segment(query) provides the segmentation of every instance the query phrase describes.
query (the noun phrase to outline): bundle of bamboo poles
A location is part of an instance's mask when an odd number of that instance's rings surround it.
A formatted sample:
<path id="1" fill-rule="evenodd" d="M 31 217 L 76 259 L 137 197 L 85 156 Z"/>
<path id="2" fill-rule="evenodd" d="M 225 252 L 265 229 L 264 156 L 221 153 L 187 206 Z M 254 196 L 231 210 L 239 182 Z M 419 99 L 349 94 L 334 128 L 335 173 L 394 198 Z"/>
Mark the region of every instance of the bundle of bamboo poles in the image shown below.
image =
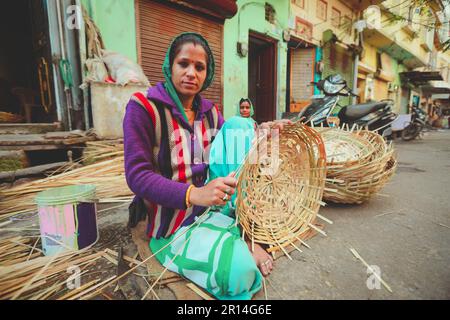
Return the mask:
<path id="1" fill-rule="evenodd" d="M 271 165 L 279 159 L 276 171 L 266 173 L 262 172 L 268 167 L 263 155 L 256 163 L 248 161 L 251 157 L 247 158 L 238 180 L 236 207 L 239 221 L 245 233 L 253 243 L 267 244 L 271 249 L 275 248 L 280 250 L 289 257 L 285 247 L 290 246 L 297 248 L 295 243 L 302 242 L 302 236 L 312 229 L 316 229 L 314 223 L 320 206 L 325 204 L 321 201 L 324 190 L 326 173 L 325 158 L 325 149 L 320 135 L 314 130 L 302 124 L 298 123 L 293 125 L 288 125 L 279 133 L 278 156 L 273 157 Z M 266 150 L 268 158 L 271 158 L 272 142 L 270 138 Z"/>
<path id="2" fill-rule="evenodd" d="M 383 138 L 375 132 L 364 130 L 348 130 L 337 128 L 317 128 L 321 135 L 325 144 L 327 159 L 327 181 L 326 185 L 327 189 L 324 193 L 324 200 L 337 203 L 358 204 L 368 200 L 379 191 L 394 174 L 396 166 L 396 159 L 392 145 L 388 145 Z M 333 193 L 327 190 L 334 189 Z"/>
<path id="3" fill-rule="evenodd" d="M 124 151 L 123 140 L 104 140 L 102 141 L 92 141 L 86 143 L 86 147 L 83 152 L 83 156 L 81 160 L 84 165 L 88 165 L 96 162 L 117 157 L 120 157 L 124 155 Z"/>
<path id="4" fill-rule="evenodd" d="M 0 189 L 0 217 L 8 217 L 16 214 L 36 211 L 36 205 L 34 199 L 37 193 L 46 189 L 70 185 L 91 184 L 95 185 L 97 198 L 102 202 L 126 202 L 131 200 L 133 194 L 129 189 L 126 182 L 124 168 L 124 159 L 122 155 L 112 159 L 100 161 L 90 165 L 71 170 L 42 179 L 23 184 L 9 189 Z"/>

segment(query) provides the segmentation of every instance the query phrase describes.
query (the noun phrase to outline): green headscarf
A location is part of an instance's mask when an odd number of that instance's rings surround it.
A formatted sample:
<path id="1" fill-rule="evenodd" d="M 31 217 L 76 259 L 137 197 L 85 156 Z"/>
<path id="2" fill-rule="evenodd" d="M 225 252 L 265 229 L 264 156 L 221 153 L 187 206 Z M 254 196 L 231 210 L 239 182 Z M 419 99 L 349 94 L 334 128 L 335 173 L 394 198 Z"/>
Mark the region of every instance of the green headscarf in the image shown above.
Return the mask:
<path id="1" fill-rule="evenodd" d="M 208 43 L 200 34 L 191 32 L 189 32 L 180 34 L 173 39 L 171 44 L 166 54 L 162 69 L 164 75 L 165 81 L 164 85 L 167 92 L 174 102 L 177 108 L 184 118 L 188 123 L 188 119 L 185 112 L 182 104 L 180 100 L 177 92 L 173 84 L 172 79 L 172 67 L 170 64 L 170 59 L 171 51 L 173 50 L 175 42 L 182 37 L 190 36 L 196 38 L 200 42 L 207 48 L 206 52 L 208 56 L 207 75 L 201 91 L 205 90 L 212 83 L 214 76 L 215 64 L 213 55 Z"/>
<path id="2" fill-rule="evenodd" d="M 236 116 L 240 117 L 247 120 L 248 121 L 255 127 L 256 126 L 256 122 L 252 117 L 254 114 L 254 110 L 253 105 L 250 99 L 248 98 L 241 98 L 237 106 Z M 240 104 L 243 102 L 245 102 L 241 100 L 243 99 L 248 102 L 249 102 L 250 106 L 250 116 L 247 118 L 242 116 L 240 112 Z"/>
<path id="3" fill-rule="evenodd" d="M 254 114 L 254 108 L 252 103 L 250 99 L 248 98 L 241 98 L 237 106 L 237 110 L 235 115 L 238 116 L 242 117 L 240 111 L 240 107 L 241 101 L 243 102 L 245 102 L 241 100 L 244 99 L 245 101 L 249 102 L 250 106 L 250 116 L 251 118 Z"/>

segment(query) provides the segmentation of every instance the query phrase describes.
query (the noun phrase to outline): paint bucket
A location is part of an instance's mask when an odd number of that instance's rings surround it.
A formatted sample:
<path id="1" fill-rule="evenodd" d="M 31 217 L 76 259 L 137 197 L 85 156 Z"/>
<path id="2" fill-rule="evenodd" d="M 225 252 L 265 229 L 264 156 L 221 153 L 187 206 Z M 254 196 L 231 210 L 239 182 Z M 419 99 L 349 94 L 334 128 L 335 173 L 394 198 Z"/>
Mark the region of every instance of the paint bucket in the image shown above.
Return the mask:
<path id="1" fill-rule="evenodd" d="M 95 200 L 95 185 L 74 185 L 49 189 L 38 193 L 35 199 L 38 206 L 38 211 L 42 244 L 42 248 L 45 255 L 52 255 L 67 250 L 80 250 L 94 245 L 98 239 L 97 212 L 97 208 Z"/>

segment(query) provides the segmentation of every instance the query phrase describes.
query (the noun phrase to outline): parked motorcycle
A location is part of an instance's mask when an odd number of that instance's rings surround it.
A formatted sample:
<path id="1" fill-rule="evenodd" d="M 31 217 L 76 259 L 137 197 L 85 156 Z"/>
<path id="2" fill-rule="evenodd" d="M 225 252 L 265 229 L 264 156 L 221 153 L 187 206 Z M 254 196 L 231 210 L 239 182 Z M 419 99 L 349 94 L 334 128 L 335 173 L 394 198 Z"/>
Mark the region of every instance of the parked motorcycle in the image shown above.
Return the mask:
<path id="1" fill-rule="evenodd" d="M 392 110 L 393 100 L 384 100 L 377 102 L 371 102 L 341 107 L 339 101 L 339 96 L 355 96 L 345 81 L 339 74 L 335 74 L 317 82 L 311 82 L 324 92 L 325 96 L 321 98 L 317 98 L 312 100 L 311 104 L 304 108 L 297 117 L 299 119 L 304 117 L 304 123 L 316 126 L 320 125 L 329 126 L 327 120 L 333 110 L 336 106 L 340 106 L 340 110 L 338 114 L 339 124 L 342 127 L 347 126 L 351 128 L 355 126 L 366 128 L 373 131 L 378 131 L 378 133 L 385 137 L 390 137 L 392 134 L 391 124 L 397 116 Z"/>
<path id="2" fill-rule="evenodd" d="M 419 136 L 422 131 L 423 131 L 426 126 L 427 128 L 427 117 L 428 117 L 425 111 L 418 107 L 414 106 L 413 106 L 410 123 L 402 130 L 401 134 L 401 138 L 405 141 L 409 141 L 414 139 Z"/>

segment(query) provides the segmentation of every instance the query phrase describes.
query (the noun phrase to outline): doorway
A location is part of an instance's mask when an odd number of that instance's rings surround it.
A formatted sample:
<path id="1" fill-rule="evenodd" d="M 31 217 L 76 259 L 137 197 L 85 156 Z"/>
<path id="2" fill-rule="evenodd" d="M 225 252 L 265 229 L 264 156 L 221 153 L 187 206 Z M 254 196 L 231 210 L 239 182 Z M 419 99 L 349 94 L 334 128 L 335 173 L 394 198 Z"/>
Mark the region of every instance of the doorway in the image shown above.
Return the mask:
<path id="1" fill-rule="evenodd" d="M 15 0 L 3 5 L 0 15 L 0 41 L 6 45 L 0 47 L 0 111 L 8 114 L 8 118 L 1 118 L 0 122 L 12 122 L 25 123 L 38 122 L 42 123 L 57 121 L 54 100 L 51 53 L 48 29 L 48 18 L 44 0 Z"/>
<path id="2" fill-rule="evenodd" d="M 249 33 L 248 75 L 248 91 L 249 97 L 253 103 L 255 112 L 254 117 L 257 123 L 275 120 L 276 116 L 276 94 L 277 90 L 276 81 L 276 63 L 277 59 L 276 52 L 276 48 L 277 40 L 254 32 Z"/>
<path id="3" fill-rule="evenodd" d="M 314 81 L 315 73 L 315 56 L 316 48 L 311 44 L 302 40 L 298 39 L 292 37 L 288 44 L 287 62 L 286 95 L 286 106 L 289 106 L 289 112 L 298 112 L 311 103 L 311 98 L 314 94 L 314 86 L 310 83 Z"/>

